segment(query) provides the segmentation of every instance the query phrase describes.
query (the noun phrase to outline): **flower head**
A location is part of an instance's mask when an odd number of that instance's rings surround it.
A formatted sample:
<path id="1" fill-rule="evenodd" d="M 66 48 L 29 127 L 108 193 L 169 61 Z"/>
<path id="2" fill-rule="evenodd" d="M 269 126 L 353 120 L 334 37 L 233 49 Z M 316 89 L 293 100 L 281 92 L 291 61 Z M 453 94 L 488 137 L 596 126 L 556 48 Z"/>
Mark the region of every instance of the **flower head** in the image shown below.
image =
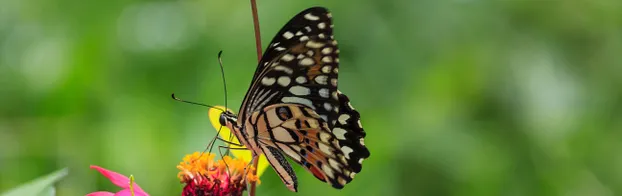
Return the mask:
<path id="1" fill-rule="evenodd" d="M 123 175 L 103 168 L 98 166 L 91 165 L 90 168 L 98 171 L 107 178 L 114 184 L 124 189 L 116 193 L 114 193 L 103 191 L 95 192 L 87 194 L 86 196 L 150 196 L 145 192 L 135 183 L 127 177 Z"/>
<path id="2" fill-rule="evenodd" d="M 243 159 L 235 159 L 225 155 L 222 160 L 214 161 L 215 154 L 209 153 L 203 153 L 195 152 L 195 153 L 185 156 L 177 167 L 181 171 L 177 174 L 181 182 L 186 184 L 182 192 L 182 196 L 195 196 L 204 195 L 208 196 L 241 195 L 246 188 L 246 182 L 259 182 L 258 176 L 253 174 L 254 168 L 249 163 Z"/>

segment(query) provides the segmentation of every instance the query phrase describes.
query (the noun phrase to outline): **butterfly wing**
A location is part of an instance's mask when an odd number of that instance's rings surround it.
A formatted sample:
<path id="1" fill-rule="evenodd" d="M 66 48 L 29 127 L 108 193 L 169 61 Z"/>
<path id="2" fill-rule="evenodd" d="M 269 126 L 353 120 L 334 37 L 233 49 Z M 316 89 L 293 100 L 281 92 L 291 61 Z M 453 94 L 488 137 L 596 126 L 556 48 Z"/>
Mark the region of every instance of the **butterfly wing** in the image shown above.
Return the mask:
<path id="1" fill-rule="evenodd" d="M 338 52 L 337 43 L 333 37 L 331 15 L 325 8 L 315 7 L 303 11 L 292 18 L 276 35 L 266 50 L 256 70 L 250 87 L 243 102 L 239 115 L 239 119 L 246 119 L 250 113 L 261 110 L 265 106 L 278 103 L 299 103 L 315 109 L 325 120 L 334 119 L 337 115 L 332 111 L 338 103 L 336 99 L 338 64 Z"/>
<path id="2" fill-rule="evenodd" d="M 351 181 L 355 174 L 361 171 L 362 160 L 370 156 L 363 142 L 365 134 L 360 124 L 360 115 L 351 106 L 348 98 L 337 90 L 339 60 L 337 43 L 333 38 L 331 15 L 325 8 L 314 7 L 303 11 L 292 18 L 276 35 L 267 49 L 255 73 L 249 90 L 246 95 L 237 119 L 246 119 L 245 131 L 247 138 L 255 138 L 256 150 L 261 150 L 267 157 L 272 166 L 289 188 L 295 190 L 296 178 L 288 163 L 282 159 L 284 153 L 303 166 L 319 179 L 327 182 L 338 188 Z M 289 112 L 298 111 L 297 116 L 286 119 L 268 118 L 266 114 L 275 112 L 277 108 L 288 108 Z M 271 125 L 281 122 L 278 129 Z M 266 118 L 256 119 L 262 113 Z M 288 141 L 289 138 L 299 138 L 295 141 Z"/>
<path id="3" fill-rule="evenodd" d="M 259 131 L 255 132 L 261 146 L 267 146 L 283 152 L 314 175 L 317 178 L 332 185 L 333 187 L 341 189 L 346 184 L 351 181 L 356 173 L 352 167 L 348 165 L 349 155 L 344 153 L 335 136 L 330 130 L 327 123 L 313 110 L 306 105 L 287 103 L 289 104 L 276 104 L 268 106 L 262 111 L 258 112 L 254 112 L 247 126 Z M 287 173 L 285 169 L 280 173 Z"/>

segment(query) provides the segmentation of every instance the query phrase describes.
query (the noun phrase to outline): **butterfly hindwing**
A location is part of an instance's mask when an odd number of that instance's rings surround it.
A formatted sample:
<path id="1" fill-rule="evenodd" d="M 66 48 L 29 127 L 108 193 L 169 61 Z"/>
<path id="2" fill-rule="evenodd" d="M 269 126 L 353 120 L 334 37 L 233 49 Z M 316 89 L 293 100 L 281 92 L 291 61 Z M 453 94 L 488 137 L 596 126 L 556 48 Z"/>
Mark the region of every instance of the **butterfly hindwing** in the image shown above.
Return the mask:
<path id="1" fill-rule="evenodd" d="M 364 143 L 364 138 L 366 134 L 363 129 L 361 124 L 359 112 L 354 109 L 350 102 L 349 98 L 338 90 L 337 94 L 339 101 L 339 108 L 337 118 L 334 122 L 331 122 L 332 126 L 332 131 L 339 143 L 340 148 L 344 154 L 347 160 L 349 166 L 353 172 L 357 173 L 361 171 L 363 160 L 369 157 L 370 153 Z"/>
<path id="2" fill-rule="evenodd" d="M 313 110 L 305 105 L 297 104 L 276 104 L 266 107 L 262 112 L 256 112 L 252 115 L 257 125 L 265 124 L 267 127 L 263 129 L 258 127 L 257 137 L 260 144 L 264 146 L 271 146 L 278 149 L 286 154 L 296 162 L 303 166 L 317 178 L 330 184 L 336 188 L 342 188 L 347 183 L 351 181 L 355 173 L 347 164 L 347 159 L 343 152 L 339 147 L 339 143 L 329 129 L 327 123 Z"/>

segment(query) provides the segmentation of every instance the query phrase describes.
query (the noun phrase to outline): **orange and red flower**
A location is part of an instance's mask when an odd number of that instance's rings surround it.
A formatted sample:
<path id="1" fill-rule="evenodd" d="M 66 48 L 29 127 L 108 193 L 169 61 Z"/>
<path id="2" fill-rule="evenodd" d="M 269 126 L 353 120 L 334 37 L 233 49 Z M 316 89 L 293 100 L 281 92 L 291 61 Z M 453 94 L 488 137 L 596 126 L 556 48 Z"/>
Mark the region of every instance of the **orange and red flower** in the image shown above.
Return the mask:
<path id="1" fill-rule="evenodd" d="M 214 161 L 215 155 L 210 153 L 202 153 L 196 152 L 183 158 L 183 160 L 177 167 L 180 171 L 178 177 L 182 183 L 186 183 L 181 196 L 210 196 L 241 195 L 246 189 L 247 182 L 259 182 L 258 176 L 253 174 L 254 169 L 249 162 L 242 159 L 235 159 L 225 155 L 222 160 Z"/>

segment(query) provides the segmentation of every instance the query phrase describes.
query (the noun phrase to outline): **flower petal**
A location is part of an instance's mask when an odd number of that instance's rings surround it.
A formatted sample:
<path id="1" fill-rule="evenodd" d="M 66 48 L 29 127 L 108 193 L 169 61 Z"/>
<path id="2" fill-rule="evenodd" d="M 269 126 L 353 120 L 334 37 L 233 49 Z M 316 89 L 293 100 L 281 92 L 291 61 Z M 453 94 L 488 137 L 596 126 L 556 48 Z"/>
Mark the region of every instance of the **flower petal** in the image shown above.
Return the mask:
<path id="1" fill-rule="evenodd" d="M 225 107 L 221 106 L 215 106 L 215 108 L 210 108 L 208 113 L 210 121 L 217 132 L 220 128 L 220 137 L 225 140 L 232 143 L 241 144 L 235 136 L 231 132 L 229 128 L 225 126 L 221 126 L 219 120 L 221 113 L 222 115 L 222 110 L 225 110 Z M 232 154 L 239 159 L 245 160 L 246 161 L 250 161 L 252 158 L 252 154 L 250 150 L 231 150 Z M 261 176 L 266 169 L 269 165 L 265 156 L 260 154 L 259 162 L 257 168 L 257 176 Z M 240 147 L 238 146 L 232 146 L 238 148 L 247 148 L 244 146 Z M 232 145 L 227 145 L 230 146 Z"/>
<path id="2" fill-rule="evenodd" d="M 120 191 L 113 195 L 116 196 L 132 196 L 131 191 L 128 189 L 124 189 Z M 141 192 L 135 190 L 134 192 L 134 196 L 150 196 L 147 193 Z"/>
<path id="3" fill-rule="evenodd" d="M 125 189 L 129 189 L 129 182 L 130 182 L 129 178 L 123 175 L 103 168 L 98 166 L 92 165 L 89 167 L 98 171 L 107 178 L 115 185 Z M 139 184 L 134 183 L 134 187 L 135 193 L 139 192 L 144 193 L 144 191 L 137 185 Z"/>
<path id="4" fill-rule="evenodd" d="M 114 196 L 115 194 L 110 192 L 102 191 L 98 191 L 100 192 L 95 192 L 87 194 L 86 196 Z"/>

